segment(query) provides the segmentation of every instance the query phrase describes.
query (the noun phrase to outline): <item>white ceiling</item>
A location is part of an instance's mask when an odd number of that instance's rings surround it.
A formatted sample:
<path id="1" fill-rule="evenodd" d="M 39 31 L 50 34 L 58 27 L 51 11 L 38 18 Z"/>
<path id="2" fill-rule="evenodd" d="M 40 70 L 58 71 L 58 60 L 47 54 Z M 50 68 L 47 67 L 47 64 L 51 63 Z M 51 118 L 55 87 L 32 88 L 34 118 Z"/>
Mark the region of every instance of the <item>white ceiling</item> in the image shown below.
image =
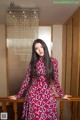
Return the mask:
<path id="1" fill-rule="evenodd" d="M 6 12 L 9 7 L 11 2 L 13 1 L 15 6 L 18 6 L 22 8 L 38 8 L 39 10 L 39 15 L 40 23 L 38 24 L 42 25 L 46 25 L 59 24 L 63 24 L 74 12 L 80 5 L 80 4 L 53 4 L 53 1 L 55 0 L 10 0 L 12 1 L 8 0 L 0 0 L 0 24 L 4 24 L 5 22 L 6 16 Z M 57 0 L 59 1 L 61 0 Z"/>

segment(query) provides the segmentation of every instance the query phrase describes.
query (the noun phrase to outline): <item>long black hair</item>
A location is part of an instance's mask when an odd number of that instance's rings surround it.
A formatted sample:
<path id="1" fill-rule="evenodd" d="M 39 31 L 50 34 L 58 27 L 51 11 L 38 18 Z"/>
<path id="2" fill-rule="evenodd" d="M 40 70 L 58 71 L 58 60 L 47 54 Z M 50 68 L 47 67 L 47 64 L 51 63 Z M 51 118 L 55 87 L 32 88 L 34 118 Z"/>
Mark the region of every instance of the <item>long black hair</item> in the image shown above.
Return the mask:
<path id="1" fill-rule="evenodd" d="M 31 86 L 32 82 L 32 78 L 35 76 L 36 72 L 36 64 L 39 59 L 39 55 L 36 53 L 35 49 L 35 45 L 36 43 L 40 43 L 42 46 L 44 50 L 44 58 L 43 56 L 46 70 L 46 81 L 48 85 L 50 85 L 52 80 L 54 80 L 54 71 L 52 62 L 48 51 L 48 48 L 44 41 L 40 39 L 36 39 L 33 43 L 32 48 L 32 54 L 30 64 L 31 67 L 30 76 L 29 86 Z"/>

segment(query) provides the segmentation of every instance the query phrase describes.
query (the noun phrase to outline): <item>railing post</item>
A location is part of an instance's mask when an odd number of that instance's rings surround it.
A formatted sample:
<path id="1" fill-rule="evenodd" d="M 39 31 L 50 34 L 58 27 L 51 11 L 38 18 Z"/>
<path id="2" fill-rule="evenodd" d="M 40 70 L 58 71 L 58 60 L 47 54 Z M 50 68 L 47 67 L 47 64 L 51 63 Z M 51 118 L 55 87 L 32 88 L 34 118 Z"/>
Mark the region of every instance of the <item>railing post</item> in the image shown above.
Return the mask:
<path id="1" fill-rule="evenodd" d="M 5 112 L 7 111 L 6 104 L 6 102 L 2 102 L 2 111 Z"/>
<path id="2" fill-rule="evenodd" d="M 77 120 L 77 103 L 72 101 L 71 104 L 71 120 Z"/>
<path id="3" fill-rule="evenodd" d="M 63 113 L 64 105 L 64 101 L 60 101 L 60 120 L 63 120 Z"/>
<path id="4" fill-rule="evenodd" d="M 18 120 L 17 113 L 17 103 L 15 102 L 13 102 L 13 106 L 14 114 L 14 120 Z"/>

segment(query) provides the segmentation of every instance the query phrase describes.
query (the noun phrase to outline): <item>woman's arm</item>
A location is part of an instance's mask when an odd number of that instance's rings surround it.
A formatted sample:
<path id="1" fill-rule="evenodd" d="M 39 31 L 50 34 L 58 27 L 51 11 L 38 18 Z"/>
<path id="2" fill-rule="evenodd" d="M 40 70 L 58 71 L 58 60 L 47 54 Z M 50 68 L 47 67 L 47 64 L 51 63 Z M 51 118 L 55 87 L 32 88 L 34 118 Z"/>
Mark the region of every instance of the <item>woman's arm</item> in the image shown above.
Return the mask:
<path id="1" fill-rule="evenodd" d="M 60 86 L 58 79 L 58 61 L 56 59 L 52 58 L 53 65 L 54 69 L 54 79 L 53 83 L 55 90 L 60 97 L 63 97 L 64 95 Z"/>
<path id="2" fill-rule="evenodd" d="M 64 95 L 64 93 L 63 93 L 58 80 L 58 63 L 56 59 L 53 59 L 54 71 L 54 76 L 55 78 L 54 83 L 54 87 L 58 95 L 64 99 L 66 99 L 71 100 L 68 98 L 72 96 L 70 95 Z"/>

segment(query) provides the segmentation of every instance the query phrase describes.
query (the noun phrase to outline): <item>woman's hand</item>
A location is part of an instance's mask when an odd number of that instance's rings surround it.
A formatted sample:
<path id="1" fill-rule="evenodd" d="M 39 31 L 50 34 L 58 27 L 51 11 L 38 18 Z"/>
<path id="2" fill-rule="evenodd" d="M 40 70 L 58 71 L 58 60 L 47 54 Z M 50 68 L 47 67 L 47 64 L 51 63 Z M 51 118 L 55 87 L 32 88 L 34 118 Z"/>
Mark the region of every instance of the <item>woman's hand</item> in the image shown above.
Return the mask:
<path id="1" fill-rule="evenodd" d="M 13 100 L 17 100 L 16 96 L 14 95 L 10 96 L 8 98 Z"/>
<path id="2" fill-rule="evenodd" d="M 64 95 L 63 99 L 71 100 L 70 99 L 69 97 L 73 97 L 70 95 Z"/>

